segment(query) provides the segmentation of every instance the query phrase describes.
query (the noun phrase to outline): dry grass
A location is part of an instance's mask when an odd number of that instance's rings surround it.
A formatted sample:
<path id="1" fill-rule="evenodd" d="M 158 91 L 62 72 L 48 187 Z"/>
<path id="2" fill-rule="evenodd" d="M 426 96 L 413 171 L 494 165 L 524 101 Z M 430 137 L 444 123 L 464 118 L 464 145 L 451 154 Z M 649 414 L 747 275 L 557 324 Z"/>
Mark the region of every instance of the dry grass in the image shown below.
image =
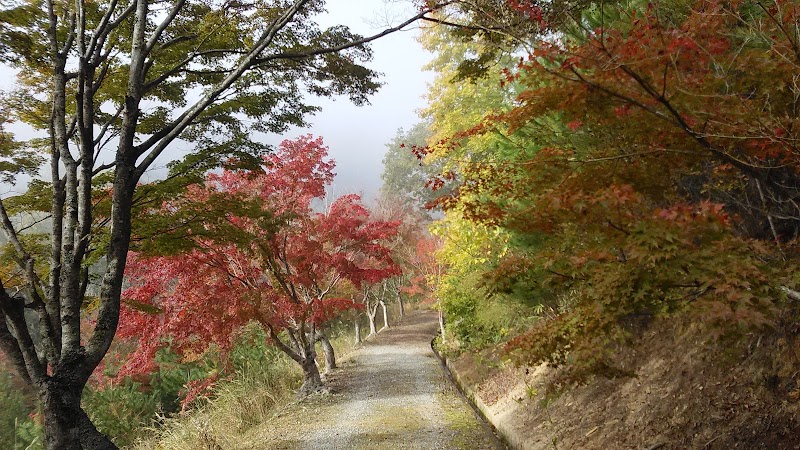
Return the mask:
<path id="1" fill-rule="evenodd" d="M 178 450 L 212 450 L 234 448 L 239 436 L 255 425 L 265 422 L 281 407 L 294 399 L 294 393 L 299 386 L 301 379 L 300 372 L 295 363 L 287 358 L 278 358 L 267 367 L 252 367 L 240 374 L 236 379 L 223 383 L 215 390 L 213 398 L 184 414 L 175 417 L 162 419 L 158 426 L 145 438 L 138 441 L 132 448 L 139 450 L 151 449 Z"/>
<path id="2" fill-rule="evenodd" d="M 131 448 L 135 450 L 161 449 L 166 450 L 216 450 L 240 447 L 241 439 L 250 429 L 273 418 L 279 410 L 296 399 L 295 393 L 301 383 L 302 374 L 297 364 L 281 354 L 268 364 L 255 367 L 250 365 L 233 380 L 221 383 L 210 399 L 186 413 L 173 417 L 163 419 Z M 328 332 L 338 360 L 344 358 L 353 348 L 353 334 L 352 325 L 349 321 L 340 324 Z M 325 370 L 322 349 L 318 344 L 317 351 L 321 371 Z M 390 325 L 397 325 L 396 319 L 390 316 Z"/>
<path id="3" fill-rule="evenodd" d="M 158 426 L 151 430 L 131 448 L 135 450 L 213 450 L 237 448 L 243 435 L 253 427 L 268 421 L 283 407 L 296 399 L 295 393 L 302 381 L 302 374 L 296 363 L 281 354 L 267 366 L 255 367 L 249 366 L 234 379 L 220 384 L 210 399 L 184 414 L 160 420 Z M 353 338 L 351 330 L 345 326 L 335 332 L 331 340 L 338 360 L 353 348 Z M 324 370 L 324 360 L 322 350 L 318 344 L 317 349 L 320 371 Z"/>

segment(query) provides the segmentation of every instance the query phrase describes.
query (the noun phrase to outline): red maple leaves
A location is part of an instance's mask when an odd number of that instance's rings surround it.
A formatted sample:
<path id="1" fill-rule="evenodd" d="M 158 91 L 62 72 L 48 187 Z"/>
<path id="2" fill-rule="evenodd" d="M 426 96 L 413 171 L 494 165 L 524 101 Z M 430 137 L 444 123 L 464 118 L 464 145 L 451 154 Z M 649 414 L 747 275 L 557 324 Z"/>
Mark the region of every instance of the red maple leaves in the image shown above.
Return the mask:
<path id="1" fill-rule="evenodd" d="M 283 142 L 275 153 L 265 158 L 260 171 L 226 171 L 208 176 L 204 184 L 192 187 L 177 208 L 193 207 L 214 198 L 229 207 L 195 229 L 203 231 L 188 235 L 194 245 L 191 250 L 177 255 L 149 257 L 131 254 L 126 274 L 130 286 L 125 290 L 119 337 L 138 340 L 138 346 L 119 375 L 152 371 L 155 351 L 167 344 L 183 355 L 203 353 L 213 342 L 224 353 L 231 345 L 239 328 L 251 321 L 258 321 L 277 340 L 281 331 L 303 335 L 355 305 L 351 299 L 336 296 L 337 285 L 345 279 L 354 285 L 377 282 L 399 272 L 385 242 L 397 233 L 398 222 L 373 221 L 358 195 L 348 195 L 335 200 L 324 212 L 314 212 L 311 202 L 324 198 L 325 186 L 332 182 L 334 163 L 326 159 L 327 149 L 320 138 L 305 137 Z M 287 348 L 302 356 L 304 350 L 287 344 Z"/>

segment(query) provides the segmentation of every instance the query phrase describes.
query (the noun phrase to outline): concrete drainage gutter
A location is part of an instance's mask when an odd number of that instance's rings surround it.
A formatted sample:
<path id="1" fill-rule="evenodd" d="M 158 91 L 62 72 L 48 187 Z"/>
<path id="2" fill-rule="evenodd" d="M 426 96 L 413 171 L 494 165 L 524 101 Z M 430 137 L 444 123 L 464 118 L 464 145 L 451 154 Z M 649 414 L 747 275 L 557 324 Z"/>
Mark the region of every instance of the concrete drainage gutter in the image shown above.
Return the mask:
<path id="1" fill-rule="evenodd" d="M 505 448 L 516 450 L 521 450 L 526 448 L 523 440 L 515 431 L 511 426 L 503 422 L 499 418 L 480 397 L 476 395 L 471 386 L 464 383 L 459 374 L 454 368 L 450 360 L 445 356 L 440 354 L 436 349 L 434 345 L 435 339 L 431 341 L 431 349 L 437 357 L 446 375 L 457 388 L 461 395 L 465 397 L 473 409 L 494 432 L 498 436 Z"/>

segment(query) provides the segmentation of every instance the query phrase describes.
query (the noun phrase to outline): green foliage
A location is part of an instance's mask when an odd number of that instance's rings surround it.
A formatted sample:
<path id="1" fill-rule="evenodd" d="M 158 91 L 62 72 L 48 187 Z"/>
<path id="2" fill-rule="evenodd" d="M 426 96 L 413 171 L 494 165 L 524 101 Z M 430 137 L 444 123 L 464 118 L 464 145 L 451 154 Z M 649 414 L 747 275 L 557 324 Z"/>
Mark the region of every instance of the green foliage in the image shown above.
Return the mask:
<path id="1" fill-rule="evenodd" d="M 37 430 L 40 426 L 30 417 L 32 410 L 32 399 L 28 396 L 24 392 L 9 373 L 0 373 L 0 448 L 13 450 L 29 448 L 33 449 L 38 448 L 35 443 L 40 436 Z"/>
<path id="2" fill-rule="evenodd" d="M 210 352 L 202 358 L 191 361 L 182 359 L 168 348 L 164 348 L 157 353 L 158 371 L 148 376 L 134 379 L 127 377 L 115 381 L 116 364 L 111 361 L 122 355 L 113 355 L 105 368 L 107 376 L 102 379 L 102 383 L 87 386 L 82 397 L 82 406 L 100 432 L 108 436 L 119 446 L 129 446 L 143 433 L 145 428 L 155 425 L 159 416 L 168 416 L 179 412 L 189 383 L 207 378 L 211 372 L 215 371 L 216 359 L 214 353 Z"/>
<path id="3" fill-rule="evenodd" d="M 30 148 L 23 143 L 16 140 L 13 134 L 6 130 L 7 124 L 11 122 L 8 111 L 7 99 L 3 93 L 0 93 L 0 182 L 12 184 L 15 182 L 18 176 L 23 174 L 31 176 L 38 174 L 39 168 L 44 161 L 42 155 L 35 149 Z"/>
<path id="4" fill-rule="evenodd" d="M 39 450 L 44 448 L 42 436 L 43 436 L 43 426 L 40 422 L 31 418 L 25 420 L 17 423 L 16 432 L 16 445 L 15 450 Z"/>
<path id="5" fill-rule="evenodd" d="M 148 449 L 190 450 L 204 448 L 212 442 L 224 448 L 235 447 L 239 436 L 255 425 L 267 422 L 277 408 L 294 398 L 294 394 L 301 383 L 301 374 L 294 362 L 266 342 L 263 330 L 254 323 L 244 329 L 232 351 L 230 359 L 232 371 L 229 377 L 220 380 L 207 398 L 211 400 L 195 402 L 192 408 L 183 414 L 166 418 L 158 423 L 158 427 L 141 434 L 133 448 Z"/>
<path id="6" fill-rule="evenodd" d="M 459 347 L 464 350 L 481 348 L 487 345 L 500 343 L 508 339 L 509 335 L 523 323 L 522 316 L 526 311 L 508 297 L 489 296 L 484 289 L 479 286 L 480 280 L 478 275 L 474 274 L 469 277 L 461 280 L 462 284 L 453 292 L 448 293 L 442 297 L 441 306 L 449 320 L 447 329 L 457 341 Z"/>
<path id="7" fill-rule="evenodd" d="M 235 346 L 231 349 L 230 356 L 231 369 L 234 373 L 241 374 L 249 374 L 260 373 L 257 368 L 267 366 L 276 361 L 280 360 L 282 352 L 273 345 L 269 345 L 267 333 L 257 323 L 252 323 L 243 328 Z"/>
<path id="8" fill-rule="evenodd" d="M 161 412 L 161 405 L 157 394 L 153 391 L 147 390 L 141 385 L 127 379 L 118 384 L 100 389 L 90 387 L 85 390 L 82 400 L 83 407 L 99 431 L 108 436 L 119 446 L 126 446 L 132 443 L 142 427 L 152 424 L 157 413 Z"/>
<path id="9" fill-rule="evenodd" d="M 511 236 L 503 230 L 466 221 L 453 211 L 448 211 L 445 217 L 433 225 L 431 232 L 446 239 L 436 258 L 447 266 L 447 271 L 439 280 L 435 280 L 436 293 L 448 322 L 447 329 L 464 348 L 473 348 L 501 342 L 520 329 L 534 313 L 537 299 L 529 297 L 530 292 L 523 290 L 498 293 L 495 287 L 488 284 L 484 275 L 492 270 L 506 253 Z"/>
<path id="10" fill-rule="evenodd" d="M 24 288 L 25 281 L 16 264 L 17 256 L 13 247 L 10 243 L 0 244 L 0 272 L 3 276 L 4 285 L 7 289 L 18 288 Z M 39 234 L 27 233 L 19 236 L 19 240 L 29 249 L 28 252 L 32 255 L 41 257 L 36 260 L 35 268 L 39 270 L 45 270 L 47 266 L 48 236 L 44 234 Z M 31 215 L 20 216 L 24 218 L 23 223 L 35 223 L 35 216 Z"/>
<path id="11" fill-rule="evenodd" d="M 38 179 L 31 180 L 25 193 L 4 199 L 4 203 L 10 215 L 39 212 L 46 213 L 50 212 L 52 196 L 52 184 Z"/>
<path id="12" fill-rule="evenodd" d="M 445 171 L 433 185 L 447 188 L 436 202 L 446 214 L 432 229 L 444 242 L 439 258 L 448 270 L 437 282 L 440 302 L 459 345 L 472 348 L 515 336 L 506 347 L 507 355 L 520 364 L 548 363 L 562 367 L 567 380 L 580 383 L 595 375 L 629 375 L 612 364 L 615 351 L 635 338 L 635 330 L 654 319 L 675 318 L 696 322 L 710 339 L 722 336 L 735 337 L 776 325 L 786 306 L 781 288 L 796 286 L 798 233 L 797 204 L 798 155 L 795 147 L 779 144 L 795 132 L 788 92 L 799 93 L 790 80 L 798 67 L 793 44 L 780 29 L 796 29 L 797 4 L 779 0 L 768 6 L 748 2 L 733 4 L 714 1 L 664 3 L 613 2 L 600 5 L 509 2 L 507 7 L 528 15 L 555 18 L 530 55 L 513 66 L 496 55 L 497 79 L 485 70 L 489 55 L 502 53 L 483 32 L 463 31 L 466 40 L 451 44 L 442 30 L 428 31 L 423 40 L 437 55 L 430 67 L 438 71 L 425 113 L 435 137 L 427 158 L 437 159 Z M 505 325 L 495 319 L 499 314 L 508 317 L 511 333 L 499 333 Z M 480 24 L 480 8 L 461 17 Z M 482 77 L 453 76 L 466 71 L 486 74 Z"/>
<path id="13" fill-rule="evenodd" d="M 396 196 L 408 200 L 414 208 L 422 210 L 426 204 L 435 197 L 430 190 L 425 188 L 426 181 L 441 171 L 434 162 L 423 161 L 414 154 L 414 150 L 427 147 L 431 133 L 426 122 L 420 122 L 407 131 L 399 129 L 395 137 L 387 145 L 387 151 L 383 159 L 384 168 L 381 177 L 382 181 L 381 196 Z"/>

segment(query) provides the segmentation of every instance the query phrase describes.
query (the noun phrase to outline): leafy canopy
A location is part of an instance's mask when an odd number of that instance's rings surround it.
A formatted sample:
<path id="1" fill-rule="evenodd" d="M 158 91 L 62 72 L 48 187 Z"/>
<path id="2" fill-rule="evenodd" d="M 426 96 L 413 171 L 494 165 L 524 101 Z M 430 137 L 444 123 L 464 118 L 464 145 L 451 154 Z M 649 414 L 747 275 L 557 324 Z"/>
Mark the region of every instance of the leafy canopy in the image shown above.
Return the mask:
<path id="1" fill-rule="evenodd" d="M 387 244 L 397 231 L 398 223 L 371 220 L 370 213 L 355 194 L 336 199 L 324 212 L 313 212 L 312 201 L 324 198 L 326 185 L 332 182 L 334 163 L 326 159 L 327 149 L 320 138 L 305 136 L 293 141 L 283 141 L 275 153 L 264 158 L 262 167 L 255 171 L 228 171 L 209 175 L 204 184 L 192 186 L 186 197 L 152 210 L 150 214 L 167 216 L 178 222 L 189 216 L 186 227 L 177 226 L 174 233 L 156 238 L 146 246 L 148 252 L 132 255 L 127 274 L 131 286 L 125 290 L 121 337 L 138 340 L 139 346 L 121 373 L 126 374 L 152 370 L 155 353 L 169 342 L 180 354 L 201 353 L 212 343 L 227 351 L 241 327 L 254 320 L 268 330 L 273 342 L 281 344 L 279 333 L 285 330 L 293 335 L 305 333 L 355 305 L 350 298 L 336 295 L 336 285 L 345 280 L 356 286 L 376 282 L 398 273 Z M 198 222 L 193 213 L 206 209 L 209 201 L 228 204 L 228 209 L 213 211 Z M 189 242 L 188 246 L 180 249 L 168 244 L 164 255 L 156 256 L 159 249 L 172 239 Z"/>
<path id="2" fill-rule="evenodd" d="M 800 166 L 795 142 L 798 52 L 794 36 L 799 8 L 794 2 L 722 2 L 703 0 L 690 4 L 625 2 L 582 7 L 549 23 L 545 5 L 509 1 L 506 5 L 543 26 L 526 58 L 512 65 L 498 65 L 498 84 L 465 81 L 449 75 L 459 59 L 475 55 L 475 50 L 441 46 L 440 81 L 430 106 L 433 129 L 449 130 L 426 151 L 450 171 L 431 183 L 435 187 L 449 186 L 438 201 L 447 215 L 441 225 L 445 254 L 460 272 L 457 281 L 469 280 L 479 291 L 463 292 L 444 281 L 438 287 L 444 306 L 465 342 L 482 335 L 481 322 L 474 319 L 484 296 L 497 303 L 510 296 L 528 299 L 542 317 L 508 345 L 507 350 L 518 362 L 566 364 L 572 381 L 583 380 L 594 374 L 621 375 L 611 362 L 615 346 L 627 340 L 632 322 L 679 314 L 699 320 L 710 336 L 778 325 L 785 288 L 793 289 L 799 221 L 796 199 Z M 447 92 L 472 94 L 480 89 L 497 96 L 515 91 L 516 99 L 499 107 L 456 98 L 467 110 L 456 116 L 438 100 Z M 505 237 L 503 245 L 479 251 L 479 264 L 465 264 L 463 232 L 487 229 Z"/>

